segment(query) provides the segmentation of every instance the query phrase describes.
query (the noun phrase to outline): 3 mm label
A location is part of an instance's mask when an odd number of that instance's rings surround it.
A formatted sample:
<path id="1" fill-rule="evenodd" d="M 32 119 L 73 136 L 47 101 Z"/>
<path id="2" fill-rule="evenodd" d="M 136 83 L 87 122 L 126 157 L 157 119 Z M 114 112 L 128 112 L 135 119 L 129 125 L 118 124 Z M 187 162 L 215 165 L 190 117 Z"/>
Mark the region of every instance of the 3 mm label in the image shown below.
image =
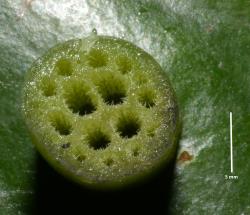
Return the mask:
<path id="1" fill-rule="evenodd" d="M 239 177 L 235 175 L 225 175 L 225 180 L 237 180 Z"/>

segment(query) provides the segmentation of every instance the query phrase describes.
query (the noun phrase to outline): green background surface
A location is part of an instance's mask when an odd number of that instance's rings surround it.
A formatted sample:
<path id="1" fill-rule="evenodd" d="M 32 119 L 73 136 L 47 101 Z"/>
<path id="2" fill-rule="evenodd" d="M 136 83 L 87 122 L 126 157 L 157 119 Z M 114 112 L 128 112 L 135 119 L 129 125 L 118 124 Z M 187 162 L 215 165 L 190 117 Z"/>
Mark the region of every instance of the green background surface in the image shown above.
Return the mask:
<path id="1" fill-rule="evenodd" d="M 0 167 L 0 214 L 43 214 L 54 211 L 61 213 L 72 213 L 77 210 L 79 214 L 109 213 L 114 214 L 120 211 L 132 214 L 140 214 L 153 211 L 157 214 L 250 214 L 250 140 L 250 2 L 242 0 L 228 0 L 224 1 L 202 0 L 117 1 L 45 0 L 21 1 L 1 0 L 0 5 Z M 59 42 L 74 38 L 79 38 L 89 35 L 94 28 L 101 34 L 120 37 L 130 41 L 147 51 L 157 60 L 169 76 L 176 91 L 183 120 L 183 127 L 178 156 L 184 150 L 193 155 L 193 160 L 184 164 L 179 162 L 175 166 L 173 172 L 163 173 L 147 184 L 127 191 L 103 193 L 80 188 L 67 181 L 57 174 L 41 159 L 31 143 L 20 112 L 20 97 L 25 72 L 34 60 Z M 239 176 L 238 180 L 225 180 L 225 174 L 230 175 L 229 120 L 229 111 L 233 111 L 234 153 L 234 175 Z"/>

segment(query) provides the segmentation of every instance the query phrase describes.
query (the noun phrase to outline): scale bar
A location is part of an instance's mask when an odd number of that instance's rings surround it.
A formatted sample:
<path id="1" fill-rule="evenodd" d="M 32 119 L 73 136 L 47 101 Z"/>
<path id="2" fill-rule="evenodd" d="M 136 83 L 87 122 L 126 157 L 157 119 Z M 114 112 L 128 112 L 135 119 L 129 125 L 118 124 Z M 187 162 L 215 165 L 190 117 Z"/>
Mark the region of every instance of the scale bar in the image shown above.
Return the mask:
<path id="1" fill-rule="evenodd" d="M 232 127 L 232 112 L 230 112 L 230 152 L 231 166 L 231 173 L 233 173 L 233 142 Z"/>

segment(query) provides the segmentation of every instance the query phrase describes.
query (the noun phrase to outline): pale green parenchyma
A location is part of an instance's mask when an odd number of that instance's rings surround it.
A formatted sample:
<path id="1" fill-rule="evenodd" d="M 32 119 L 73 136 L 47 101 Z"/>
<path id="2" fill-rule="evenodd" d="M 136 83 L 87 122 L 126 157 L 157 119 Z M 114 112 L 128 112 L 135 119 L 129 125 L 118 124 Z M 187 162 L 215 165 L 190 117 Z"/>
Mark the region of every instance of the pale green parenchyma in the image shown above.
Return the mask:
<path id="1" fill-rule="evenodd" d="M 176 148 L 176 139 L 179 129 L 178 110 L 174 94 L 169 82 L 161 68 L 152 57 L 139 48 L 128 42 L 111 37 L 99 36 L 94 34 L 84 39 L 76 39 L 57 45 L 41 58 L 35 62 L 27 74 L 26 84 L 24 90 L 24 99 L 23 112 L 34 143 L 42 154 L 57 170 L 81 184 L 87 184 L 101 187 L 110 186 L 120 186 L 140 176 L 148 174 L 162 163 L 168 162 L 173 158 Z"/>

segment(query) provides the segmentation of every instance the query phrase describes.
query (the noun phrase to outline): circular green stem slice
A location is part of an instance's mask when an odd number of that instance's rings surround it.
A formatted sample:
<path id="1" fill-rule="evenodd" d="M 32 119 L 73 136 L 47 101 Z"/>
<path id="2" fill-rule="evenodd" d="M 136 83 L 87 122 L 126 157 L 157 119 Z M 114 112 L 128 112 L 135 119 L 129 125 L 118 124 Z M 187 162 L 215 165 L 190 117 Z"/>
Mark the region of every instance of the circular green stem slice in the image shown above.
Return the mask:
<path id="1" fill-rule="evenodd" d="M 167 163 L 174 158 L 179 130 L 179 121 L 178 110 L 174 93 L 166 75 L 155 60 L 146 52 L 127 41 L 111 37 L 93 35 L 87 38 L 71 40 L 58 45 L 50 50 L 42 57 L 35 62 L 27 73 L 23 94 L 23 113 L 34 143 L 42 155 L 57 171 L 80 184 L 100 188 L 120 187 L 151 173 L 163 163 Z"/>

